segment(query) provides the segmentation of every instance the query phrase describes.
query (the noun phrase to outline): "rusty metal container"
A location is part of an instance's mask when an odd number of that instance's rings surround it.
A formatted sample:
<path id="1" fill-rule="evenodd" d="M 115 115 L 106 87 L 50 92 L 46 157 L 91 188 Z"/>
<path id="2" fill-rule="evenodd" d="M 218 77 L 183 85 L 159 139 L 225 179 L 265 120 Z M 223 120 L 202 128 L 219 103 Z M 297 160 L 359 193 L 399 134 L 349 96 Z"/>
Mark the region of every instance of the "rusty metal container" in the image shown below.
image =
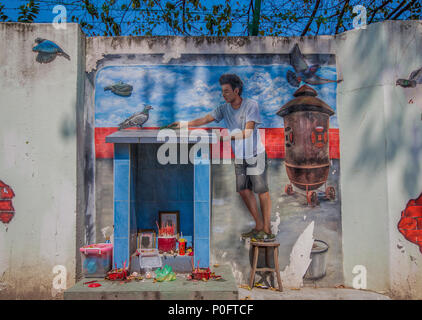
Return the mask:
<path id="1" fill-rule="evenodd" d="M 284 118 L 285 148 L 286 152 L 285 163 L 287 174 L 291 183 L 298 188 L 306 191 L 308 203 L 315 204 L 317 200 L 317 196 L 315 192 L 309 192 L 317 189 L 326 183 L 328 176 L 330 166 L 329 151 L 329 117 L 333 115 L 334 111 L 323 101 L 317 97 L 317 92 L 312 88 L 304 84 L 293 94 L 295 98 L 281 107 L 277 114 Z M 326 189 L 326 196 L 331 199 L 336 197 L 334 188 L 330 187 Z M 285 189 L 287 194 L 293 194 L 293 189 L 291 185 L 287 185 Z"/>

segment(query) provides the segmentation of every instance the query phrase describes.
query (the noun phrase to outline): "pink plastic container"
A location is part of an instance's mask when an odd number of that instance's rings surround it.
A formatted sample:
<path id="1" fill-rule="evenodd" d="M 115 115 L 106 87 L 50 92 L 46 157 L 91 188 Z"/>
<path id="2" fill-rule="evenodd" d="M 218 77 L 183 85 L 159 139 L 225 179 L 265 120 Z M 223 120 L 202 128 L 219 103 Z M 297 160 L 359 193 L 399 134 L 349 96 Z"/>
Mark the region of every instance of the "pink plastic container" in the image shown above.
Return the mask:
<path id="1" fill-rule="evenodd" d="M 86 278 L 101 277 L 105 277 L 108 271 L 110 271 L 112 267 L 112 259 L 113 245 L 110 243 L 99 243 L 85 246 L 80 249 L 82 261 L 82 267 L 83 273 Z"/>

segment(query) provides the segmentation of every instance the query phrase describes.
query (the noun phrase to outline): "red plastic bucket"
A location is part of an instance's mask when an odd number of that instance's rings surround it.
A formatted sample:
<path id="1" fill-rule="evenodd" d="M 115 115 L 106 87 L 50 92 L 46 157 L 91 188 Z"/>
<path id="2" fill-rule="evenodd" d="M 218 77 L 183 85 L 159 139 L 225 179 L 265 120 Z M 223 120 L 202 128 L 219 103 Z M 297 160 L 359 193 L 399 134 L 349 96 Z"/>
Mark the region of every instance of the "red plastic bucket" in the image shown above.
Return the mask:
<path id="1" fill-rule="evenodd" d="M 168 252 L 176 249 L 176 237 L 158 237 L 158 249 L 161 251 Z"/>

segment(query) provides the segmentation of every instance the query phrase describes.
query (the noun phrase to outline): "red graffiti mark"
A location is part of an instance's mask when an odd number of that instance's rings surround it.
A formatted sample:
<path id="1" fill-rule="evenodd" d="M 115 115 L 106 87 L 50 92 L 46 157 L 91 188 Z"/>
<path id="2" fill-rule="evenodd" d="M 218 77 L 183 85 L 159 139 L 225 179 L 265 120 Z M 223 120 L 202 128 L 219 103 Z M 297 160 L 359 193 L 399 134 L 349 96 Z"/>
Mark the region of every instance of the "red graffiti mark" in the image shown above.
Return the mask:
<path id="1" fill-rule="evenodd" d="M 398 229 L 404 236 L 407 240 L 419 246 L 420 250 L 422 254 L 422 193 L 417 199 L 411 199 L 407 204 L 406 208 L 402 211 L 400 220 L 398 224 Z"/>
<path id="2" fill-rule="evenodd" d="M 11 200 L 15 195 L 12 189 L 8 185 L 4 183 L 0 180 L 0 221 L 7 224 L 11 221 L 14 215 L 15 211 Z"/>

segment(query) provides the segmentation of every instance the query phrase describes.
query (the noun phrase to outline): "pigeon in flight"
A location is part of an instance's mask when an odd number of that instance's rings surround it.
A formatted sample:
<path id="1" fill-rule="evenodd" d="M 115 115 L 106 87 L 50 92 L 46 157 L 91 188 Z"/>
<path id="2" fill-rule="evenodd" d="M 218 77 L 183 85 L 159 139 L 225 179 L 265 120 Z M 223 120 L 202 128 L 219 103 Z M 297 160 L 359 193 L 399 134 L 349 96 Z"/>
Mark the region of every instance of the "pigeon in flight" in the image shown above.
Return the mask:
<path id="1" fill-rule="evenodd" d="M 410 74 L 409 79 L 398 79 L 396 82 L 396 86 L 398 85 L 404 88 L 407 88 L 412 87 L 412 88 L 416 87 L 417 84 L 422 84 L 422 67 L 414 71 Z"/>
<path id="2" fill-rule="evenodd" d="M 315 74 L 320 67 L 321 66 L 317 64 L 308 66 L 297 44 L 296 43 L 290 54 L 290 64 L 294 67 L 295 72 L 288 70 L 286 78 L 290 85 L 295 87 L 299 87 L 302 81 L 308 84 L 313 85 L 319 85 L 327 83 L 339 82 L 343 80 L 332 80 L 319 77 Z"/>
<path id="3" fill-rule="evenodd" d="M 122 82 L 123 81 L 119 81 L 119 82 L 109 86 L 104 87 L 104 91 L 108 91 L 109 90 L 115 94 L 120 96 L 127 97 L 131 95 L 132 94 L 133 86 L 130 85 Z"/>
<path id="4" fill-rule="evenodd" d="M 422 67 L 416 70 L 415 70 L 410 74 L 409 79 L 398 79 L 396 82 L 396 86 L 400 86 L 404 88 L 409 88 L 409 92 L 406 94 L 407 98 L 411 97 L 408 101 L 409 104 L 414 104 L 416 100 L 417 99 L 421 99 L 417 97 L 421 94 L 419 89 L 411 89 L 416 87 L 418 84 L 422 84 Z"/>
<path id="5" fill-rule="evenodd" d="M 60 55 L 64 57 L 69 60 L 70 60 L 70 56 L 63 51 L 58 45 L 53 42 L 49 40 L 40 38 L 36 38 L 35 41 L 37 45 L 31 49 L 33 50 L 31 51 L 38 52 L 38 54 L 36 58 L 36 61 L 40 63 L 47 63 L 51 62 L 55 59 L 57 55 Z"/>
<path id="6" fill-rule="evenodd" d="M 119 124 L 119 130 L 137 126 L 137 127 L 142 128 L 143 124 L 148 120 L 149 116 L 149 110 L 154 108 L 151 108 L 153 107 L 148 105 L 140 112 L 138 112 L 134 114 Z"/>

